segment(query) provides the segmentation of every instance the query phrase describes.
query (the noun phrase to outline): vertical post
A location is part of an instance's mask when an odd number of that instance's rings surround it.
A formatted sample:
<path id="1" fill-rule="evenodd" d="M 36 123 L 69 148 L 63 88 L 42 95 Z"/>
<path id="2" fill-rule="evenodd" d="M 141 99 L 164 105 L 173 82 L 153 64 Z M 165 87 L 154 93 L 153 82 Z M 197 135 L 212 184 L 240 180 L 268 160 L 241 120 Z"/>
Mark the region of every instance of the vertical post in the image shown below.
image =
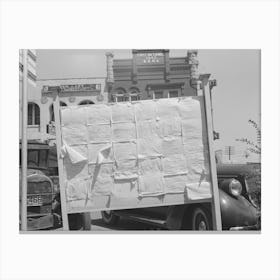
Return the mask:
<path id="1" fill-rule="evenodd" d="M 163 51 L 164 57 L 165 70 L 164 73 L 164 79 L 167 81 L 169 81 L 170 69 L 169 51 L 170 50 L 165 50 Z"/>
<path id="2" fill-rule="evenodd" d="M 23 49 L 23 80 L 22 84 L 23 88 L 22 93 L 22 137 L 21 150 L 22 172 L 22 178 L 21 199 L 21 230 L 26 232 L 27 228 L 27 121 L 28 113 L 27 90 L 28 76 L 27 55 L 27 49 Z"/>
<path id="3" fill-rule="evenodd" d="M 132 61 L 132 82 L 135 83 L 137 82 L 138 75 L 137 70 L 138 72 L 137 67 L 137 52 L 136 50 L 132 50 L 132 56 L 133 54 Z"/>
<path id="4" fill-rule="evenodd" d="M 213 107 L 212 92 L 210 85 L 209 86 L 209 92 L 210 96 L 211 110 L 212 124 L 213 132 L 214 134 L 214 120 Z"/>
<path id="5" fill-rule="evenodd" d="M 54 111 L 55 123 L 56 137 L 57 157 L 58 162 L 59 178 L 60 193 L 61 205 L 61 209 L 63 226 L 63 230 L 67 231 L 68 229 L 69 231 L 68 218 L 67 209 L 66 196 L 65 183 L 63 169 L 63 164 L 61 156 L 62 141 L 60 124 L 61 125 L 59 108 L 60 106 L 59 99 L 59 95 L 58 97 L 59 92 L 57 92 L 56 94 L 55 92 L 54 103 Z"/>
<path id="6" fill-rule="evenodd" d="M 215 158 L 215 154 L 213 144 L 213 132 L 211 106 L 210 94 L 210 90 L 208 85 L 206 85 L 203 90 L 204 94 L 205 107 L 206 117 L 206 121 L 207 127 L 209 152 L 211 177 L 212 184 L 212 209 L 213 229 L 216 230 L 221 231 L 222 229 L 221 216 L 220 208 L 219 191 L 218 187 L 217 174 Z"/>

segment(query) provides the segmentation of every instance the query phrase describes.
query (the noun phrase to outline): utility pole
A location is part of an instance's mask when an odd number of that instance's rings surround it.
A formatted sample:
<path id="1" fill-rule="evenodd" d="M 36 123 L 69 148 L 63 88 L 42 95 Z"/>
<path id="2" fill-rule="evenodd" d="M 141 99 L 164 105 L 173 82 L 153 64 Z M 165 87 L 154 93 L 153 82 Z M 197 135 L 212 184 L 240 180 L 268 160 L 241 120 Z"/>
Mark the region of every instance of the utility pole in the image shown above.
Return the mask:
<path id="1" fill-rule="evenodd" d="M 235 153 L 235 147 L 233 146 L 225 146 L 225 154 L 229 156 L 229 161 L 231 161 L 231 155 L 234 155 Z"/>
<path id="2" fill-rule="evenodd" d="M 22 84 L 23 88 L 22 93 L 22 139 L 21 146 L 22 176 L 22 180 L 21 185 L 22 183 L 21 196 L 21 230 L 26 232 L 27 228 L 27 117 L 28 115 L 27 96 L 28 70 L 27 63 L 28 50 L 24 48 L 23 53 L 23 80 Z"/>
<path id="3" fill-rule="evenodd" d="M 213 135 L 213 139 L 216 140 L 220 139 L 219 133 L 215 131 L 214 126 L 214 113 L 213 106 L 212 91 L 213 87 L 216 87 L 217 85 L 217 80 L 215 79 L 211 80 L 209 80 L 209 87 L 210 95 L 211 105 L 212 119 Z"/>

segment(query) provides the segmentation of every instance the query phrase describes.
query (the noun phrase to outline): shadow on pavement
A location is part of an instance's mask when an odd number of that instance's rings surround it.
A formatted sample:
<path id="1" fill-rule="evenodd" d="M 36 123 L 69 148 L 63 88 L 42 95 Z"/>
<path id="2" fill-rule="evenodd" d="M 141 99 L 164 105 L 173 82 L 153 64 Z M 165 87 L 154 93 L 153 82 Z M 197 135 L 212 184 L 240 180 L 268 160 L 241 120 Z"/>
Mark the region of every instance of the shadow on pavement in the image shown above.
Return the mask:
<path id="1" fill-rule="evenodd" d="M 159 228 L 154 227 L 156 226 L 152 226 L 139 222 L 121 218 L 120 219 L 117 225 L 113 225 L 113 226 L 105 224 L 102 219 L 95 219 L 91 221 L 92 227 L 91 231 L 92 230 L 162 230 Z"/>

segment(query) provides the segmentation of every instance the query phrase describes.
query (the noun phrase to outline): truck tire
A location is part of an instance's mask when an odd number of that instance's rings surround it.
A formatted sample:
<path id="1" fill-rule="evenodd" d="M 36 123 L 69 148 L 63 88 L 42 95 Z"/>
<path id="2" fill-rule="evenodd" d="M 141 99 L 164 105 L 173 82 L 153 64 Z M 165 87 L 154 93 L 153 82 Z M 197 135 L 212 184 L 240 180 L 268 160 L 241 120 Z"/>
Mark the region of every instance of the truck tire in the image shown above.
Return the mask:
<path id="1" fill-rule="evenodd" d="M 83 218 L 81 213 L 75 213 L 73 214 L 68 214 L 68 220 L 69 226 L 69 230 L 81 230 L 83 226 Z"/>
<path id="2" fill-rule="evenodd" d="M 76 213 L 74 214 L 68 214 L 69 230 L 90 230 L 91 228 L 91 218 L 90 213 Z"/>
<path id="3" fill-rule="evenodd" d="M 82 219 L 83 217 L 83 230 L 91 230 L 91 216 L 89 212 L 81 214 L 83 215 Z"/>
<path id="4" fill-rule="evenodd" d="M 201 231 L 211 230 L 213 229 L 212 224 L 212 219 L 211 215 L 208 210 L 202 207 L 195 207 L 192 212 L 192 221 L 191 226 L 192 224 L 192 230 Z"/>
<path id="5" fill-rule="evenodd" d="M 102 220 L 106 223 L 104 224 L 111 225 L 116 225 L 119 221 L 120 217 L 116 215 L 115 215 L 113 211 L 102 211 L 101 214 L 102 216 Z"/>

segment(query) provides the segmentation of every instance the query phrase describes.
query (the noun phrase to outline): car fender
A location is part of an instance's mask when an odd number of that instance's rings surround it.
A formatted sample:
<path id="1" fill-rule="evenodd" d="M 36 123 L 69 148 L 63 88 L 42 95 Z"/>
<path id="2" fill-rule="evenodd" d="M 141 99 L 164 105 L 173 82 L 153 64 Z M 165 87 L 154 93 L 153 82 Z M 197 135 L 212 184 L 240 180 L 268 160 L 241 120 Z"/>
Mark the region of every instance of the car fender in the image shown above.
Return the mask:
<path id="1" fill-rule="evenodd" d="M 238 226 L 247 226 L 256 224 L 258 219 L 257 210 L 247 199 L 242 196 L 234 197 L 219 189 L 220 205 L 223 228 L 228 228 Z"/>
<path id="2" fill-rule="evenodd" d="M 219 194 L 220 204 L 222 223 L 224 229 L 236 226 L 243 226 L 254 225 L 257 223 L 258 217 L 257 210 L 247 199 L 242 196 L 236 198 L 219 189 Z M 181 229 L 185 215 L 187 212 L 191 213 L 193 207 L 198 206 L 194 203 L 195 204 L 169 206 L 166 221 L 166 226 L 168 229 L 175 230 Z M 211 206 L 207 203 L 202 203 L 201 205 L 211 212 Z"/>

